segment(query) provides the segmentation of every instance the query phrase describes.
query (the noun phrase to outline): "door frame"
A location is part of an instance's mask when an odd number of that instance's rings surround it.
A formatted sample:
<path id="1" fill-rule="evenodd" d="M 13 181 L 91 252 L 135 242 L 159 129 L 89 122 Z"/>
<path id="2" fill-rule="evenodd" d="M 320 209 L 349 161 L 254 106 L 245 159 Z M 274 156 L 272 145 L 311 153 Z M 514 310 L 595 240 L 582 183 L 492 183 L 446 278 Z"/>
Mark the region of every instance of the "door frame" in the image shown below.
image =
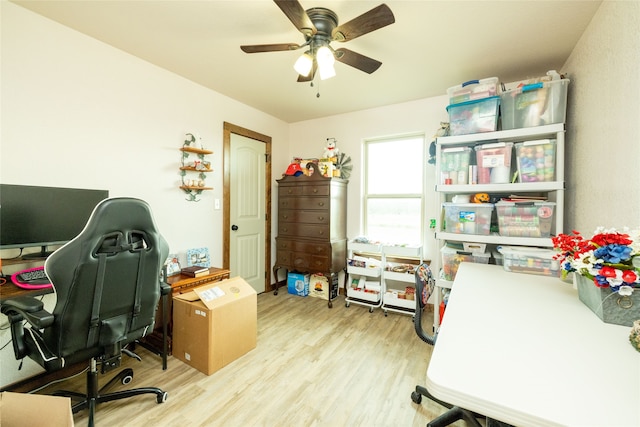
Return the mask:
<path id="1" fill-rule="evenodd" d="M 230 268 L 230 229 L 231 225 L 230 216 L 230 179 L 231 171 L 230 156 L 231 134 L 235 134 L 265 143 L 265 146 L 265 214 L 265 292 L 272 291 L 271 276 L 271 187 L 271 152 L 272 138 L 268 136 L 250 130 L 227 122 L 223 122 L 223 234 L 223 264 L 224 268 Z"/>

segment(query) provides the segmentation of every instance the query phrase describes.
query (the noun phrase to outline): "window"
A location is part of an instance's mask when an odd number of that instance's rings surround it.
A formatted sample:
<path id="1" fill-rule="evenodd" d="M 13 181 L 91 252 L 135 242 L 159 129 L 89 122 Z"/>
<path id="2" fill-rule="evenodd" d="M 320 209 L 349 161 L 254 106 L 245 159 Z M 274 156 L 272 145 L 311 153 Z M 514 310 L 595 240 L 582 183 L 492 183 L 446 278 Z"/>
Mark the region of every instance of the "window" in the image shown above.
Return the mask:
<path id="1" fill-rule="evenodd" d="M 364 181 L 363 202 L 364 222 L 363 233 L 370 239 L 391 243 L 422 244 L 424 217 L 424 192 L 425 146 L 424 134 L 371 140 L 364 142 Z"/>

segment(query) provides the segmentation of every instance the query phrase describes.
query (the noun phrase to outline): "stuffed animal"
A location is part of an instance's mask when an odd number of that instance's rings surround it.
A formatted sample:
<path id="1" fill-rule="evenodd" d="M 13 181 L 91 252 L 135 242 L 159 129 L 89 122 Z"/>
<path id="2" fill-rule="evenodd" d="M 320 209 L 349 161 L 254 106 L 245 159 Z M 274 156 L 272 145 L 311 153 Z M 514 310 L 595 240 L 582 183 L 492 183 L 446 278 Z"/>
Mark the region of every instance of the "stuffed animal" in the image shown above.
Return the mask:
<path id="1" fill-rule="evenodd" d="M 324 158 L 333 158 L 338 156 L 339 150 L 336 146 L 336 142 L 335 138 L 327 138 L 327 144 L 324 153 Z"/>

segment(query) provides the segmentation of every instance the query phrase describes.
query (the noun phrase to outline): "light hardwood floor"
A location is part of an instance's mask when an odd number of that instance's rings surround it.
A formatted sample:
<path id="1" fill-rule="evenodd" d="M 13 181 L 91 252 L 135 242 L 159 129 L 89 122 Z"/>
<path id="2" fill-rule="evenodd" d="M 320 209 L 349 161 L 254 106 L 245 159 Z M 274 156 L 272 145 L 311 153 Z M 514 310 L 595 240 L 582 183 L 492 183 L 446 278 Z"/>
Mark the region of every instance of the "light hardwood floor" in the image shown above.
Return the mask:
<path id="1" fill-rule="evenodd" d="M 96 426 L 424 426 L 445 409 L 425 398 L 420 405 L 412 403 L 410 395 L 416 384 L 424 384 L 425 375 L 432 348 L 416 336 L 410 315 L 389 312 L 386 318 L 381 308 L 370 313 L 366 307 L 352 304 L 346 308 L 343 295 L 334 300 L 333 308 L 329 309 L 326 301 L 311 297 L 303 298 L 287 294 L 286 290 L 275 297 L 271 292 L 258 295 L 258 331 L 257 348 L 210 376 L 205 375 L 172 357 L 168 360 L 168 370 L 162 371 L 160 358 L 139 347 L 137 351 L 144 360 L 139 362 L 125 356 L 122 365 L 134 367 L 134 379 L 128 386 L 116 385 L 114 389 L 157 385 L 169 393 L 166 403 L 157 404 L 153 394 L 98 405 Z M 43 389 L 44 394 L 59 389 L 84 391 L 85 375 Z M 77 427 L 87 424 L 86 410 L 74 416 Z M 430 321 L 432 313 L 428 311 L 423 320 Z M 465 426 L 462 421 L 455 426 Z"/>

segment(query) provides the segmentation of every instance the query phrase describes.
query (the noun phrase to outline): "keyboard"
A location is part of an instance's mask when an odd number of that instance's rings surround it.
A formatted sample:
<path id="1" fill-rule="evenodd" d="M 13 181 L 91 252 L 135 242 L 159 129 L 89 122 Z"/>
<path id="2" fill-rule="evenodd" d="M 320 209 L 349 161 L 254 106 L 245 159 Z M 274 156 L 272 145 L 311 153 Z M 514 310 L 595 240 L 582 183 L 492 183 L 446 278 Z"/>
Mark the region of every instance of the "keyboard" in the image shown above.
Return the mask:
<path id="1" fill-rule="evenodd" d="M 46 275 L 43 267 L 37 267 L 16 272 L 16 273 L 12 275 L 12 281 L 16 286 L 27 289 L 40 289 L 50 287 L 52 286 L 50 280 Z"/>

